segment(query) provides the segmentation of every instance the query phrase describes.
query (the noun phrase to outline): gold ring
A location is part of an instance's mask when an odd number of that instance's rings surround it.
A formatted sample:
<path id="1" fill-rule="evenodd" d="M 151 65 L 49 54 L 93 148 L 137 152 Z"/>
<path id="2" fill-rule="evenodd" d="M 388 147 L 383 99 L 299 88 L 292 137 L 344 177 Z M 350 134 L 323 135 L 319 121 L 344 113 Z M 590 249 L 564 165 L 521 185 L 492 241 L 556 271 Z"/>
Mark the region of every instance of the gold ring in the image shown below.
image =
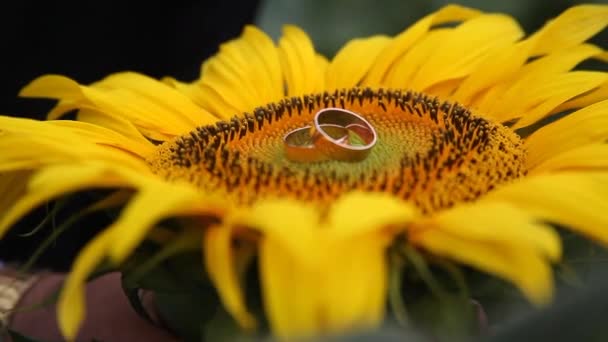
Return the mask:
<path id="1" fill-rule="evenodd" d="M 353 112 L 339 108 L 327 108 L 318 112 L 314 118 L 314 130 L 311 135 L 314 146 L 323 154 L 328 156 L 334 160 L 354 162 L 364 160 L 369 154 L 377 141 L 377 133 L 371 124 L 361 116 Z M 327 127 L 333 127 L 336 126 L 346 129 L 345 135 L 338 136 L 327 131 Z M 362 144 L 354 145 L 349 132 L 355 133 Z"/>
<path id="2" fill-rule="evenodd" d="M 338 108 L 327 108 L 316 113 L 314 119 L 314 126 L 307 126 L 295 129 L 287 133 L 283 138 L 286 156 L 289 160 L 299 162 L 316 162 L 328 160 L 348 161 L 349 162 L 360 161 L 366 158 L 377 141 L 377 133 L 371 124 L 359 115 L 350 111 Z"/>
<path id="3" fill-rule="evenodd" d="M 313 138 L 311 134 L 313 130 L 313 126 L 305 126 L 289 132 L 283 137 L 286 156 L 289 160 L 299 162 L 316 162 L 333 159 L 331 157 L 325 154 L 314 145 Z M 348 136 L 348 132 L 347 128 L 336 125 L 329 124 L 325 124 L 321 126 L 327 133 L 341 141 L 346 140 Z"/>

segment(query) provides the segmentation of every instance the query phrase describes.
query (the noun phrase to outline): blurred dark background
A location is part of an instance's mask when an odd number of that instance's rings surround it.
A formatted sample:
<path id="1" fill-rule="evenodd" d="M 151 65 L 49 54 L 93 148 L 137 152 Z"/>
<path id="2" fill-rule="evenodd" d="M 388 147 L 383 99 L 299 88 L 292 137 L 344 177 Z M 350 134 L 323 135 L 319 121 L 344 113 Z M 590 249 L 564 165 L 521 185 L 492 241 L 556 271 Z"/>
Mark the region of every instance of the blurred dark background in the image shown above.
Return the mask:
<path id="1" fill-rule="evenodd" d="M 19 0 L 21 1 L 0 1 L 0 113 L 4 114 L 40 116 L 40 106 L 37 101 L 18 99 L 17 94 L 20 88 L 41 74 L 54 73 L 66 75 L 84 83 L 91 83 L 111 73 L 124 70 L 134 70 L 156 77 L 172 75 L 180 79 L 191 80 L 197 76 L 200 63 L 216 51 L 221 42 L 238 36 L 243 26 L 254 21 L 259 1 L 191 0 L 176 0 L 170 1 L 142 0 L 69 1 Z"/>
<path id="2" fill-rule="evenodd" d="M 274 37 L 279 37 L 282 24 L 291 23 L 299 25 L 310 35 L 317 49 L 329 57 L 346 42 L 354 37 L 368 36 L 380 33 L 392 35 L 398 33 L 415 21 L 447 4 L 453 3 L 476 8 L 489 12 L 499 12 L 509 14 L 516 18 L 528 33 L 540 27 L 548 20 L 558 15 L 567 8 L 577 4 L 588 3 L 607 4 L 608 0 L 590 0 L 586 1 L 574 0 L 513 0 L 507 1 L 493 0 L 365 0 L 265 0 L 260 3 L 260 10 L 256 22 Z M 603 32 L 596 41 L 608 42 L 608 32 Z"/>

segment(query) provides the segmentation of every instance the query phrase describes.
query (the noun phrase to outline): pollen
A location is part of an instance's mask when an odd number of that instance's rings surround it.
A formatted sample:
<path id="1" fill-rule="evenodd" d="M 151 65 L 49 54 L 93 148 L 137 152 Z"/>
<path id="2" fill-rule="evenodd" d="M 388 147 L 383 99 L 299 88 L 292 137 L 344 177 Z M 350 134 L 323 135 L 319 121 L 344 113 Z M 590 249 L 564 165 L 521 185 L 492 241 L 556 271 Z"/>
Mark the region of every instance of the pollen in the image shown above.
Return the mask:
<path id="1" fill-rule="evenodd" d="M 230 121 L 199 127 L 187 134 L 159 145 L 155 154 L 147 160 L 153 172 L 169 181 L 186 181 L 206 192 L 218 193 L 242 205 L 248 205 L 261 198 L 268 197 L 293 198 L 325 205 L 347 192 L 354 190 L 388 193 L 413 202 L 425 213 L 453 206 L 457 203 L 471 201 L 504 183 L 525 175 L 525 149 L 519 136 L 508 127 L 475 114 L 461 105 L 412 91 L 387 89 L 353 88 L 289 98 L 257 108 L 253 112 L 235 116 Z M 290 131 L 311 124 L 316 111 L 329 107 L 343 108 L 357 113 L 366 119 L 377 131 L 378 141 L 367 158 L 359 162 L 327 161 L 304 163 L 293 162 L 284 157 L 283 136 Z"/>

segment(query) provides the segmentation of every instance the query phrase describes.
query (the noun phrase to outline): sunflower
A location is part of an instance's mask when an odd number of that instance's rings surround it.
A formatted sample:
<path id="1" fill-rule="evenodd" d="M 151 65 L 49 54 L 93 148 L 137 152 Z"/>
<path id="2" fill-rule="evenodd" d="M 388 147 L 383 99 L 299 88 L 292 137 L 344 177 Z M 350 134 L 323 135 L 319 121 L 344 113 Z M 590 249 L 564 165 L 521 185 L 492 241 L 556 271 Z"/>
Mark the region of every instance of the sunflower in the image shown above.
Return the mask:
<path id="1" fill-rule="evenodd" d="M 158 80 L 133 72 L 116 73 L 88 86 L 59 75 L 44 75 L 23 88 L 21 96 L 58 99 L 46 122 L 0 116 L 0 189 L 0 233 L 4 233 L 20 218 L 47 201 L 78 191 L 104 188 L 120 192 L 125 205 L 116 220 L 81 250 L 59 297 L 59 324 L 66 337 L 73 340 L 85 313 L 83 290 L 87 278 L 102 261 L 123 265 L 141 242 L 154 237 L 160 221 L 169 218 L 189 218 L 200 233 L 205 268 L 225 307 L 243 329 L 253 329 L 257 320 L 247 306 L 241 280 L 243 265 L 256 254 L 264 311 L 274 335 L 282 338 L 310 336 L 378 326 L 384 319 L 389 277 L 388 247 L 405 245 L 431 256 L 457 262 L 511 282 L 533 303 L 543 305 L 551 301 L 553 285 L 551 264 L 561 259 L 561 240 L 553 225 L 561 225 L 598 242 L 608 244 L 608 95 L 608 72 L 573 69 L 590 58 L 608 62 L 608 56 L 600 47 L 585 42 L 608 24 L 608 6 L 588 5 L 572 7 L 528 37 L 510 16 L 450 5 L 424 17 L 395 37 L 381 35 L 355 39 L 343 46 L 331 60 L 316 52 L 307 34 L 295 26 L 286 26 L 277 44 L 256 27 L 246 27 L 240 37 L 221 45 L 219 52 L 202 64 L 200 77 L 190 84 L 170 78 Z M 335 160 L 299 164 L 284 157 L 282 138 L 287 132 L 309 124 L 317 111 L 331 107 L 348 109 L 365 117 L 378 133 L 378 142 L 366 159 L 354 163 Z M 59 119 L 77 109 L 76 120 Z"/>

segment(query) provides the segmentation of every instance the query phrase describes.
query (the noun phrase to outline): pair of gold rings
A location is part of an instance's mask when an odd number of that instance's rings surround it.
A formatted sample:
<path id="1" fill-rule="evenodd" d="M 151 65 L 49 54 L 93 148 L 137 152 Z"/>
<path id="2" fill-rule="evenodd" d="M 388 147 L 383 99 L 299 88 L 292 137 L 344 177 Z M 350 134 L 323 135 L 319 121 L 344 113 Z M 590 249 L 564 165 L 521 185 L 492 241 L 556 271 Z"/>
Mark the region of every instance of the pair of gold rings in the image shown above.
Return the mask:
<path id="1" fill-rule="evenodd" d="M 289 160 L 297 162 L 316 162 L 330 160 L 353 162 L 364 160 L 369 154 L 377 141 L 377 133 L 371 124 L 358 114 L 341 108 L 326 108 L 316 113 L 312 125 L 295 129 L 287 133 L 284 137 L 285 154 Z"/>

